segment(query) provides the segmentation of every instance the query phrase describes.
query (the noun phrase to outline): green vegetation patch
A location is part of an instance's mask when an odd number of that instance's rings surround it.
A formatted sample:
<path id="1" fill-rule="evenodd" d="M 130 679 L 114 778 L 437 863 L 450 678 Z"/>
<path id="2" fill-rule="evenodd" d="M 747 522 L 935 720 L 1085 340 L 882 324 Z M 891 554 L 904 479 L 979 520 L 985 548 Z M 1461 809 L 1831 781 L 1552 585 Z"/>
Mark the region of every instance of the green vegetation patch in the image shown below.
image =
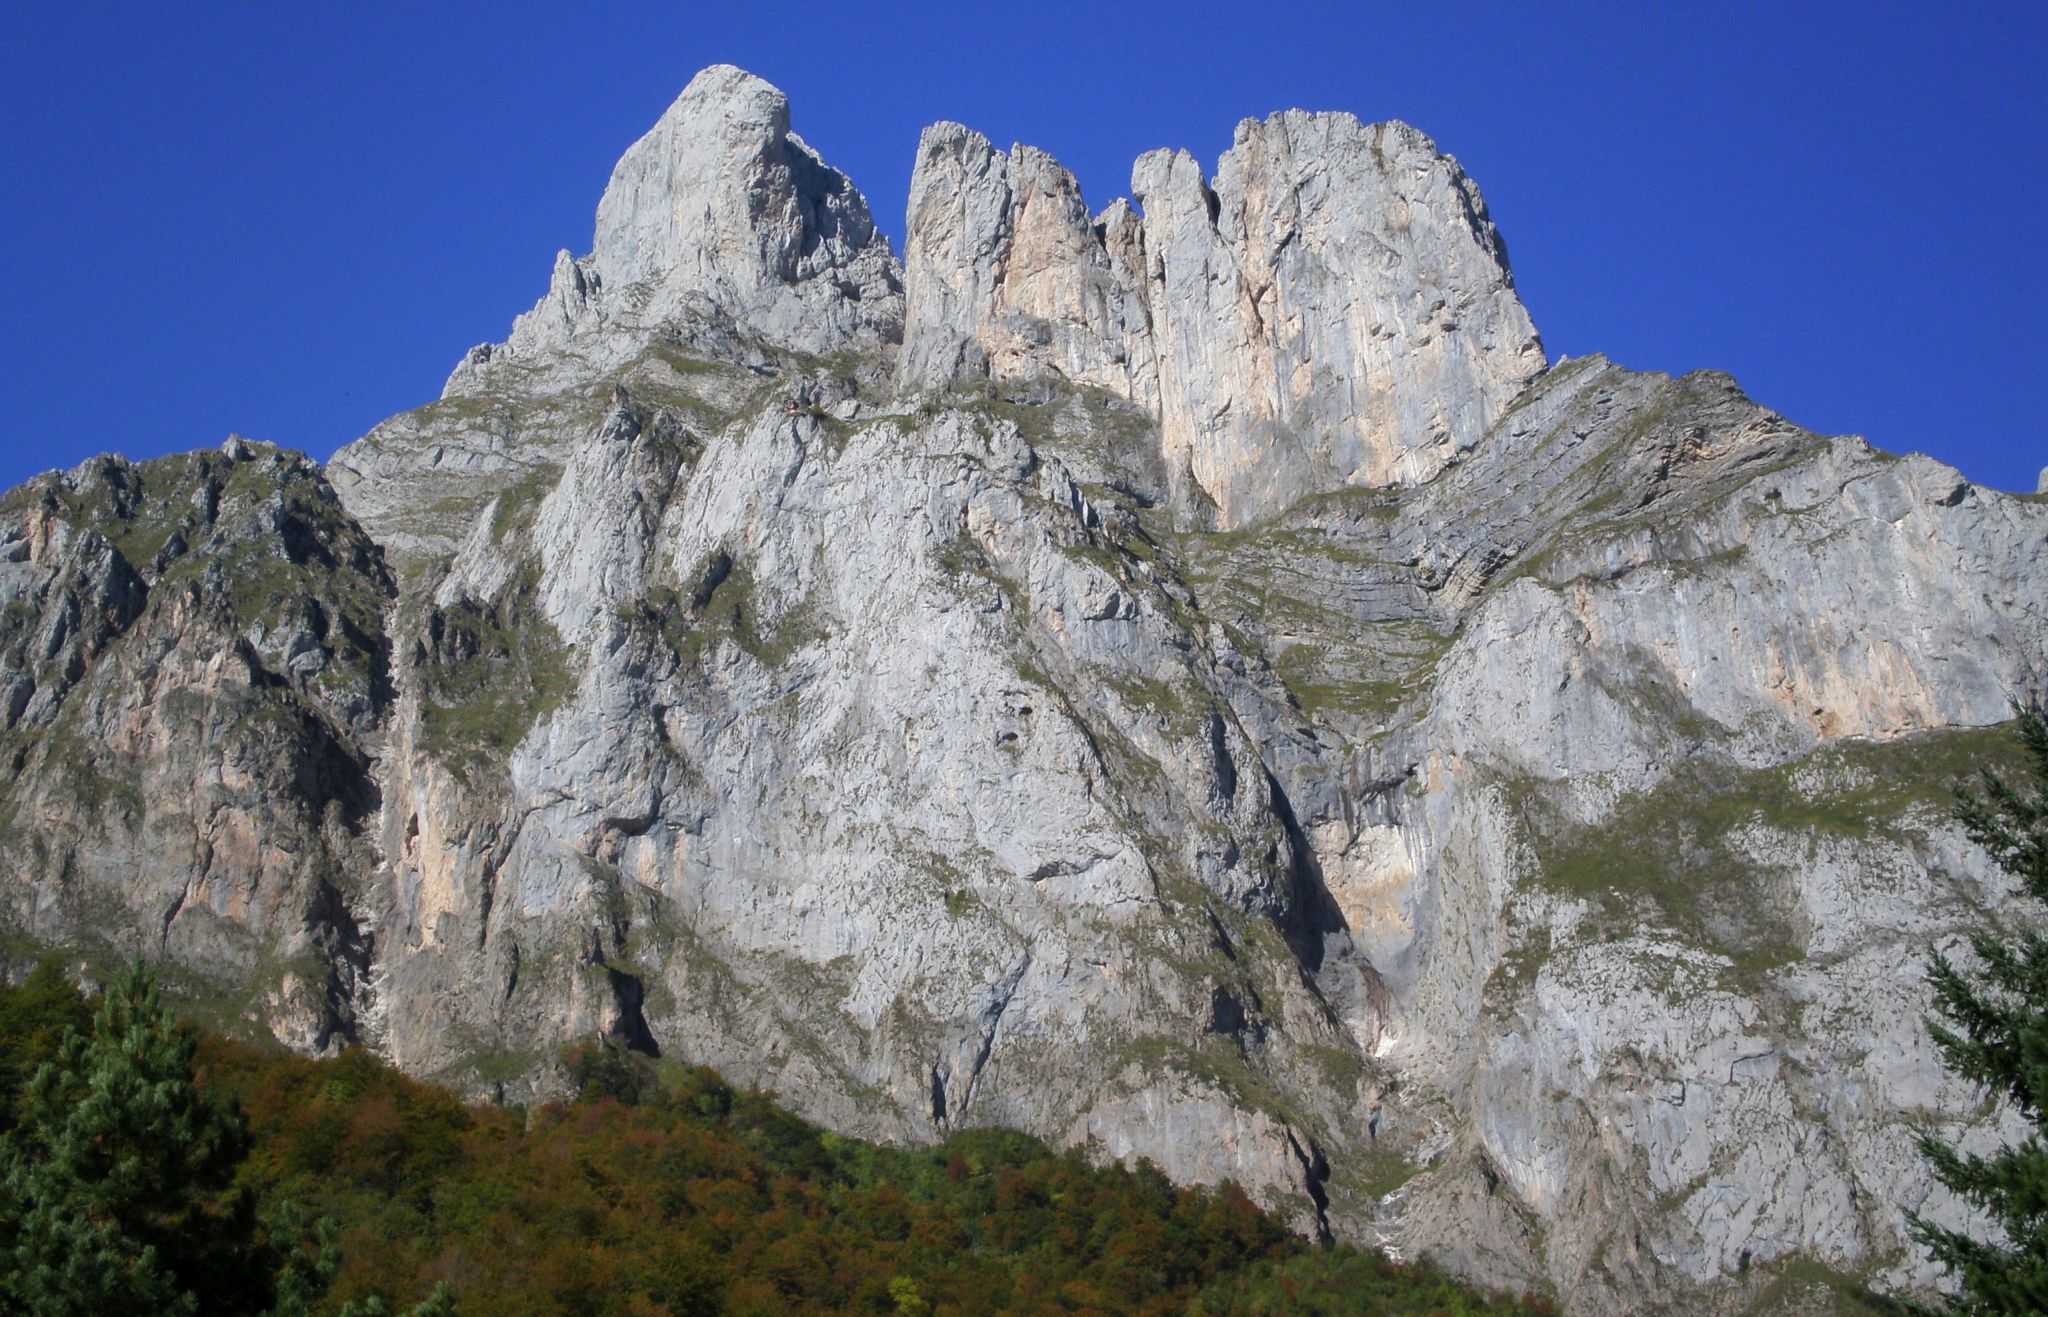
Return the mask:
<path id="1" fill-rule="evenodd" d="M 1029 617 L 1030 611 L 1023 585 L 1002 572 L 988 557 L 969 535 L 964 532 L 938 546 L 933 559 L 936 568 L 951 577 L 983 582 L 993 587 L 1007 603 L 1011 617 Z"/>
<path id="2" fill-rule="evenodd" d="M 1517 1297 L 1480 1294 L 1427 1261 L 1398 1265 L 1380 1253 L 1346 1248 L 1305 1251 L 1284 1260 L 1259 1260 L 1209 1284 L 1188 1307 L 1189 1317 L 1427 1317 L 1476 1317 L 1480 1314 L 1547 1314 L 1557 1311 L 1546 1298 L 1528 1294 Z"/>
<path id="3" fill-rule="evenodd" d="M 1103 683 L 1129 708 L 1150 713 L 1157 717 L 1163 734 L 1172 739 L 1184 740 L 1203 733 L 1220 711 L 1215 697 L 1192 673 L 1182 670 L 1174 672 L 1172 680 L 1164 680 L 1128 670 L 1104 666 L 1097 670 Z"/>
<path id="4" fill-rule="evenodd" d="M 430 646 L 419 667 L 422 748 L 466 778 L 473 767 L 502 762 L 536 724 L 570 698 L 577 682 L 572 652 L 537 607 L 538 572 L 530 563 L 495 603 L 483 604 L 466 598 L 430 616 L 427 629 Z"/>
<path id="5" fill-rule="evenodd" d="M 740 367 L 693 356 L 677 345 L 657 341 L 613 376 L 595 387 L 608 400 L 612 379 L 624 385 L 635 407 L 647 406 L 669 415 L 703 430 L 717 431 L 764 401 L 774 382 L 755 380 Z"/>
<path id="6" fill-rule="evenodd" d="M 1424 692 L 1452 641 L 1417 619 L 1354 626 L 1346 643 L 1331 647 L 1309 639 L 1275 647 L 1271 661 L 1274 669 L 1304 712 L 1314 715 L 1338 714 L 1380 722 Z"/>
<path id="7" fill-rule="evenodd" d="M 562 472 L 558 466 L 542 465 L 527 471 L 498 493 L 493 507 L 491 532 L 493 541 L 502 543 L 510 536 L 530 531 L 535 523 L 541 502 L 560 484 Z"/>
<path id="8" fill-rule="evenodd" d="M 1785 833 L 1901 840 L 1945 814 L 1957 785 L 1972 779 L 1980 765 L 2007 772 L 2018 760 L 2013 738 L 2001 727 L 1936 732 L 1889 742 L 1845 741 L 1828 745 L 1793 763 L 1755 772 L 1691 761 L 1655 789 L 1623 801 L 1608 820 L 1591 828 L 1573 824 L 1532 784 L 1511 791 L 1535 854 L 1538 881 L 1550 888 L 1593 900 L 1618 930 L 1632 925 L 1645 901 L 1675 929 L 1721 951 L 1741 974 L 1764 974 L 1803 955 L 1804 939 L 1797 899 L 1781 872 L 1759 865 L 1732 842 L 1730 834 L 1753 823 Z"/>
<path id="9" fill-rule="evenodd" d="M 422 428 L 446 425 L 466 425 L 493 419 L 510 428 L 517 415 L 517 410 L 511 400 L 486 392 L 458 394 L 438 399 L 413 409 L 406 415 Z"/>
<path id="10" fill-rule="evenodd" d="M 1927 1311 L 1872 1292 L 1863 1282 L 1804 1255 L 1795 1254 L 1745 1269 L 1763 1282 L 1742 1312 L 1753 1317 L 1793 1312 L 1840 1317 L 1859 1317 L 1864 1314 L 1906 1314 Z"/>
<path id="11" fill-rule="evenodd" d="M 692 623 L 690 602 L 670 590 L 657 599 L 650 594 L 650 606 L 662 620 L 662 633 L 686 667 L 696 662 L 727 640 L 765 666 L 777 669 L 790 661 L 797 653 L 828 634 L 816 608 L 807 602 L 790 605 L 770 615 L 761 605 L 758 587 L 747 564 L 726 559 L 722 573 L 706 567 L 698 573 L 699 579 L 710 582 L 704 598 L 696 603 Z"/>
<path id="12" fill-rule="evenodd" d="M 1449 647 L 1450 639 L 1420 617 L 1375 618 L 1357 599 L 1359 584 L 1406 582 L 1410 569 L 1388 561 L 1348 537 L 1317 526 L 1268 524 L 1230 532 L 1177 535 L 1172 540 L 1205 613 L 1263 638 L 1275 670 L 1306 713 L 1372 720 L 1385 718 L 1418 691 Z M 1362 492 L 1341 497 L 1368 508 L 1394 507 Z"/>

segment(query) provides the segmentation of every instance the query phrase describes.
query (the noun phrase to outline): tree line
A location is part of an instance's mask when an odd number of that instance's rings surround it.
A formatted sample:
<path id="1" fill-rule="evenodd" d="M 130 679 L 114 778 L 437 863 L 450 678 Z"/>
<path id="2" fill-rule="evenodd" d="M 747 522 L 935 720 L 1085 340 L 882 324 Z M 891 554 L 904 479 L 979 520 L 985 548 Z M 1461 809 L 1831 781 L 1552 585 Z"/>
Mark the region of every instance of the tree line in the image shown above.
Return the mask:
<path id="1" fill-rule="evenodd" d="M 828 1133 L 701 1067 L 658 1076 L 642 1058 L 593 1043 L 564 1058 L 579 1098 L 526 1110 L 467 1105 L 449 1090 L 409 1078 L 359 1048 L 322 1061 L 197 1033 L 180 1025 L 139 968 L 90 1003 L 50 964 L 0 999 L 0 1311 L 42 1314 L 493 1314 L 1045 1313 L 1049 1314 L 1542 1313 L 1543 1303 L 1477 1294 L 1428 1265 L 1399 1265 L 1372 1251 L 1312 1246 L 1292 1235 L 1235 1187 L 1179 1188 L 1150 1164 L 1096 1166 L 1013 1131 L 964 1130 L 933 1149 L 896 1149 Z"/>

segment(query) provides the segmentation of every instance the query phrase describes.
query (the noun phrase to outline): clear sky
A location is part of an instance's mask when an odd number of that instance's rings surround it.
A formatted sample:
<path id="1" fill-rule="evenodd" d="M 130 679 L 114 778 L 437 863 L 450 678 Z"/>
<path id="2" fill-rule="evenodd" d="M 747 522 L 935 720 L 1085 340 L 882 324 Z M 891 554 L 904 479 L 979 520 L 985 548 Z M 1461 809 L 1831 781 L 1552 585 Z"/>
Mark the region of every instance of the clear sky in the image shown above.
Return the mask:
<path id="1" fill-rule="evenodd" d="M 594 209 L 611 165 L 703 64 L 732 61 L 789 93 L 796 129 L 865 191 L 897 245 L 917 132 L 940 117 L 1045 148 L 1073 169 L 1096 207 L 1127 190 L 1130 161 L 1153 146 L 1186 146 L 1211 166 L 1239 118 L 1295 106 L 1410 120 L 1466 164 L 1506 236 L 1522 294 L 1553 356 L 1599 351 L 1644 370 L 1729 369 L 1756 398 L 1808 426 L 1942 457 L 1982 483 L 2031 491 L 2048 454 L 2048 286 L 2042 241 L 2048 182 L 2048 5 L 2027 5 L 1178 3 L 574 5 L 557 8 L 506 0 L 494 5 L 17 5 L 9 12 L 0 68 L 0 486 L 107 449 L 138 457 L 217 443 L 232 430 L 326 455 L 385 416 L 430 400 L 467 346 L 496 338 L 543 292 L 556 249 L 588 250 Z"/>

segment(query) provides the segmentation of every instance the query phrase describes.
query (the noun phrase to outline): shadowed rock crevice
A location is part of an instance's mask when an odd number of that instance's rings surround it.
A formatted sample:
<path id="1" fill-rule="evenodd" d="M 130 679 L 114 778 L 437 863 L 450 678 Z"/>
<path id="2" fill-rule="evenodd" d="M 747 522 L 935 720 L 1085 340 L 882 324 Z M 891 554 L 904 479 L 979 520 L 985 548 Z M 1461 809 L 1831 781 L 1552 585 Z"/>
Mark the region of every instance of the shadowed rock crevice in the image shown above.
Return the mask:
<path id="1" fill-rule="evenodd" d="M 1331 940 L 1343 938 L 1348 931 L 1342 913 L 1324 881 L 1314 846 L 1302 829 L 1279 779 L 1268 773 L 1267 780 L 1273 814 L 1287 841 L 1283 853 L 1289 895 L 1280 929 L 1296 959 L 1312 975 L 1322 970 Z"/>

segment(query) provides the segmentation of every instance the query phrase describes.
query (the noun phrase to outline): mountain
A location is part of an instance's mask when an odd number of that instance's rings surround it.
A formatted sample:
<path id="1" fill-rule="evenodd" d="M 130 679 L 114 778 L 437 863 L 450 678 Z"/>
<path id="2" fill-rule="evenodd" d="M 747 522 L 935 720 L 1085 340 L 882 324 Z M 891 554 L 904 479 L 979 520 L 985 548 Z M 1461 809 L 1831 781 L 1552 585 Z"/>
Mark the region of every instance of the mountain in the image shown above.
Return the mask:
<path id="1" fill-rule="evenodd" d="M 1231 1177 L 1303 1230 L 1433 1255 L 1484 1284 L 1552 1290 L 1573 1310 L 1821 1305 L 1852 1278 L 1891 1288 L 1932 1283 L 1901 1214 L 1965 1221 L 1913 1150 L 1916 1123 L 1975 1147 L 2018 1128 L 1945 1073 L 1922 1029 L 1924 950 L 2016 912 L 2014 891 L 1946 818 L 1950 782 L 1998 752 L 2011 701 L 2048 690 L 2048 501 L 1975 487 L 1941 464 L 1803 430 L 1710 371 L 1675 379 L 1543 352 L 1476 184 L 1414 128 L 1297 111 L 1244 122 L 1212 175 L 1184 152 L 1141 157 L 1126 201 L 1093 216 L 1052 158 L 941 123 L 921 138 L 900 265 L 854 186 L 795 135 L 780 91 L 725 66 L 704 71 L 614 169 L 588 256 L 558 255 L 545 297 L 454 369 L 440 400 L 388 420 L 325 464 L 253 442 L 144 463 L 102 457 L 0 499 L 0 947 L 15 968 L 54 945 L 93 965 L 157 958 L 212 1019 L 316 1053 L 361 1041 L 409 1071 L 512 1102 L 559 1092 L 561 1046 L 586 1037 L 715 1066 L 840 1131 L 915 1144 L 998 1124 L 1207 1184 Z"/>

